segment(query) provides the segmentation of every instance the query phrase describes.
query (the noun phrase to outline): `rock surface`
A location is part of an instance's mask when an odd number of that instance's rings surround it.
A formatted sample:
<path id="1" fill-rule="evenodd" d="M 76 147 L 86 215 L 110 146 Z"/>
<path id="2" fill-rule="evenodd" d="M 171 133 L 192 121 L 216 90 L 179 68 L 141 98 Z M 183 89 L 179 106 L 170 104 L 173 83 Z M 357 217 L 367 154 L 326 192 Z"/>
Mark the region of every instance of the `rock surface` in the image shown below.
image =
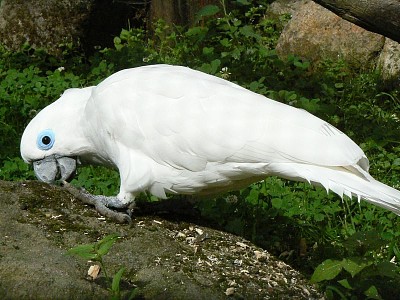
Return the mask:
<path id="1" fill-rule="evenodd" d="M 286 26 L 281 35 L 277 45 L 277 53 L 282 57 L 286 57 L 290 54 L 294 54 L 314 62 L 327 59 L 334 61 L 340 59 L 345 61 L 353 68 L 365 70 L 373 70 L 377 68 L 385 81 L 400 86 L 400 69 L 399 65 L 400 57 L 400 45 L 396 42 L 377 34 L 368 31 L 341 18 L 330 11 L 312 1 L 302 0 L 277 0 L 271 4 L 268 14 L 273 16 L 287 14 L 291 15 L 291 19 Z"/>
<path id="2" fill-rule="evenodd" d="M 87 272 L 91 264 L 84 260 L 66 255 L 66 251 L 72 247 L 82 244 L 92 243 L 108 234 L 117 233 L 122 237 L 104 258 L 104 262 L 110 274 L 114 274 L 122 267 L 126 268 L 121 285 L 122 293 L 126 299 L 133 291 L 135 299 L 253 299 L 320 299 L 324 297 L 298 273 L 287 265 L 242 238 L 193 223 L 189 223 L 179 218 L 169 219 L 146 213 L 136 217 L 130 225 L 118 225 L 98 216 L 93 209 L 79 202 L 61 188 L 36 182 L 0 182 L 0 299 L 105 299 L 109 297 L 108 285 L 103 272 L 94 280 L 88 279 Z M 152 212 L 157 213 L 156 207 Z"/>
<path id="3" fill-rule="evenodd" d="M 282 33 L 277 44 L 277 51 L 279 55 L 284 57 L 290 54 L 295 54 L 313 61 L 318 61 L 322 59 L 342 59 L 359 69 L 369 65 L 372 66 L 376 63 L 378 53 L 382 50 L 385 38 L 377 34 L 365 30 L 360 27 L 342 19 L 333 13 L 319 5 L 311 1 L 301 3 Z"/>
<path id="4" fill-rule="evenodd" d="M 113 45 L 113 38 L 119 34 L 122 28 L 128 28 L 128 24 L 135 25 L 133 17 L 138 10 L 137 6 L 123 1 L 74 0 L 1 0 L 0 5 L 0 36 L 1 44 L 12 50 L 19 50 L 25 43 L 34 48 L 44 48 L 53 54 L 59 54 L 63 49 L 62 45 L 73 43 L 75 47 L 80 44 L 87 53 L 93 52 L 95 46 L 108 47 Z"/>
<path id="5" fill-rule="evenodd" d="M 53 0 L 47 1 L 39 0 L 35 1 L 17 0 L 2 0 L 0 6 L 0 36 L 2 44 L 13 50 L 20 49 L 24 44 L 28 44 L 35 48 L 38 47 L 44 47 L 50 50 L 56 49 L 60 44 L 72 42 L 77 43 L 79 38 L 82 34 L 80 24 L 85 21 L 90 11 L 91 5 L 91 1 L 85 0 L 64 1 Z"/>
<path id="6" fill-rule="evenodd" d="M 378 67 L 382 73 L 383 79 L 387 81 L 391 81 L 394 85 L 400 87 L 400 44 L 392 40 L 387 38 L 385 41 L 384 47 L 380 55 L 378 62 Z"/>

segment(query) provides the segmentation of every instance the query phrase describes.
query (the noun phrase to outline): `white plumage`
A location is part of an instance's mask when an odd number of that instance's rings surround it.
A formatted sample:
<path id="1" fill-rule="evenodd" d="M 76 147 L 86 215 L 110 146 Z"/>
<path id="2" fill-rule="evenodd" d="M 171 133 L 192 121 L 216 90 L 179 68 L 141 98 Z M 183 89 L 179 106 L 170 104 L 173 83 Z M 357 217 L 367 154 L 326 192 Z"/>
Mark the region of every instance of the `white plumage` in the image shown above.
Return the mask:
<path id="1" fill-rule="evenodd" d="M 315 185 L 320 185 L 340 195 L 356 196 L 400 214 L 400 192 L 373 179 L 368 173 L 369 163 L 363 151 L 348 137 L 333 126 L 306 112 L 269 99 L 222 79 L 183 67 L 163 65 L 155 65 L 119 71 L 95 87 L 67 90 L 58 100 L 41 111 L 27 127 L 21 141 L 21 155 L 27 163 L 38 162 L 47 157 L 75 157 L 86 163 L 97 163 L 117 168 L 120 172 L 121 184 L 118 200 L 124 205 L 130 203 L 140 191 L 148 190 L 157 197 L 165 198 L 166 193 L 208 193 L 241 187 L 246 184 L 274 175 L 293 180 L 307 181 Z M 49 150 L 47 145 L 38 146 L 40 134 L 45 130 L 51 130 L 54 134 L 54 143 Z M 62 163 L 57 162 L 58 173 L 63 174 Z M 51 181 L 56 178 L 42 177 L 38 175 L 42 180 Z"/>

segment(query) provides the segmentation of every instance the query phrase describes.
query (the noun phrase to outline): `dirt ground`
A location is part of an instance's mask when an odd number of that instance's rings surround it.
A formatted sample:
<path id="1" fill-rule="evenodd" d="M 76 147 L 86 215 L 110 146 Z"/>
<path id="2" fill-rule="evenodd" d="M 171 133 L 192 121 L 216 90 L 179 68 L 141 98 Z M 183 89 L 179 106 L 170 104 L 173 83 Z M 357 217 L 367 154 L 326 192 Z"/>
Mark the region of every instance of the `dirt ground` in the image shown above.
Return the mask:
<path id="1" fill-rule="evenodd" d="M 108 299 L 110 285 L 101 269 L 98 277 L 94 280 L 86 274 L 92 263 L 66 254 L 67 250 L 75 246 L 94 242 L 111 233 L 117 233 L 122 237 L 104 258 L 108 273 L 113 275 L 122 267 L 126 268 L 120 287 L 122 291 L 122 299 L 146 299 L 323 299 L 323 295 L 297 272 L 265 251 L 253 245 L 248 240 L 205 226 L 200 226 L 196 216 L 189 222 L 186 218 L 170 217 L 167 206 L 155 206 L 152 210 L 148 207 L 134 217 L 131 224 L 117 224 L 98 215 L 93 208 L 82 203 L 62 188 L 37 182 L 10 182 L 0 181 L 0 299 Z"/>

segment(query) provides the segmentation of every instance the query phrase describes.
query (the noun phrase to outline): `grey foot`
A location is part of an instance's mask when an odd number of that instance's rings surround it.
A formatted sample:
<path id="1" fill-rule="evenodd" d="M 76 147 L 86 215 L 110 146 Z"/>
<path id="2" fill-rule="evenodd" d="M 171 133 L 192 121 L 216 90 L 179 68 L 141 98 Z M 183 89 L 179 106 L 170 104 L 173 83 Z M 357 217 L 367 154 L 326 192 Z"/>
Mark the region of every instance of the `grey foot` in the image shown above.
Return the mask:
<path id="1" fill-rule="evenodd" d="M 127 209 L 132 207 L 123 203 L 116 197 L 109 197 L 101 195 L 92 195 L 84 190 L 79 190 L 72 185 L 65 181 L 62 181 L 63 185 L 65 189 L 78 199 L 87 204 L 95 206 L 96 211 L 102 215 L 111 219 L 119 223 L 131 223 L 131 219 L 130 215 L 110 209 L 110 207 L 120 209 L 127 208 Z"/>

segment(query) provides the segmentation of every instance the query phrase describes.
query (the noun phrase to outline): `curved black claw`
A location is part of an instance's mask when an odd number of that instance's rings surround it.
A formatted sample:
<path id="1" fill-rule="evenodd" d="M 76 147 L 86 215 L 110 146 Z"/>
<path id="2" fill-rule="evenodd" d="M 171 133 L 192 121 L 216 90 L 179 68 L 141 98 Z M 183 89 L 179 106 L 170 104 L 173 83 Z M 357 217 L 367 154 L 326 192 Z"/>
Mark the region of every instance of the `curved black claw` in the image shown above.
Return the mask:
<path id="1" fill-rule="evenodd" d="M 131 223 L 131 219 L 130 215 L 110 209 L 109 207 L 105 205 L 105 201 L 106 197 L 104 196 L 98 196 L 92 195 L 84 190 L 79 190 L 69 183 L 64 180 L 62 183 L 65 189 L 70 193 L 76 198 L 80 200 L 86 204 L 93 205 L 98 213 L 113 220 L 118 223 Z"/>

